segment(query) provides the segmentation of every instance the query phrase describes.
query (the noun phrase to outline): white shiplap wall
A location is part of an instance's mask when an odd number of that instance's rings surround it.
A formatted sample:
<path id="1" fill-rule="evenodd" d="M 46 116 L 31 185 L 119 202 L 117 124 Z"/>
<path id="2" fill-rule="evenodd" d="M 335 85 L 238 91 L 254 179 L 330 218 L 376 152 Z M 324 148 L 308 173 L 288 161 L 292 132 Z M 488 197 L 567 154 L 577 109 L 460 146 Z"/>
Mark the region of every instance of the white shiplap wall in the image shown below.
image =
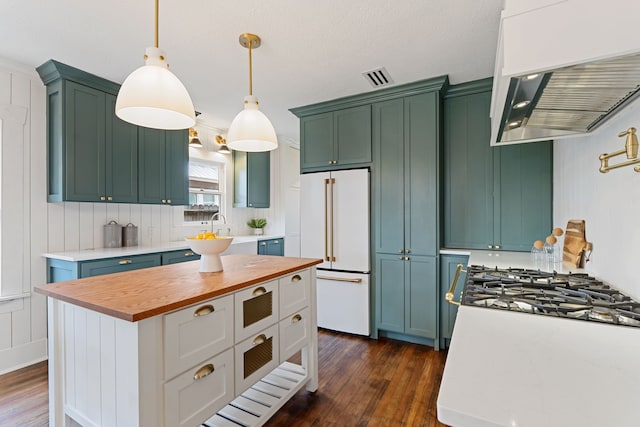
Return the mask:
<path id="1" fill-rule="evenodd" d="M 202 226 L 183 226 L 181 208 L 157 205 L 90 203 L 46 203 L 46 90 L 35 70 L 0 58 L 0 119 L 14 107 L 23 110 L 25 116 L 23 131 L 2 139 L 2 184 L 1 202 L 2 225 L 1 245 L 3 294 L 30 293 L 29 297 L 0 301 L 0 374 L 46 359 L 46 301 L 44 297 L 31 291 L 33 287 L 46 282 L 46 263 L 41 253 L 99 248 L 103 246 L 103 226 L 112 219 L 122 224 L 131 222 L 139 227 L 139 244 L 145 246 L 184 238 L 197 232 Z M 217 161 L 226 164 L 227 219 L 233 234 L 239 235 L 252 233 L 245 221 L 255 217 L 264 217 L 268 219 L 267 234 L 284 234 L 285 198 L 281 186 L 284 181 L 290 182 L 292 174 L 297 174 L 297 165 L 289 165 L 287 152 L 282 147 L 271 153 L 271 209 L 233 209 L 233 176 L 231 156 L 216 153 L 215 135 L 223 132 L 202 124 L 196 126 L 205 145 L 205 149 L 191 149 L 190 156 Z"/>
<path id="2" fill-rule="evenodd" d="M 562 140 L 554 141 L 554 226 L 565 228 L 569 219 L 586 219 L 586 239 L 594 244 L 591 261 L 586 264 L 586 270 L 640 300 L 640 281 L 638 269 L 640 254 L 640 173 L 634 172 L 633 167 L 625 167 L 603 174 L 598 171 L 600 164 L 598 156 L 603 153 L 611 153 L 624 147 L 625 139 L 616 135 L 630 127 L 640 128 L 640 100 L 637 100 L 590 135 Z M 609 160 L 610 166 L 626 160 L 624 155 Z"/>
<path id="3" fill-rule="evenodd" d="M 25 294 L 25 297 L 0 300 L 0 374 L 42 360 L 46 358 L 46 300 L 42 295 L 31 294 L 32 286 L 45 282 L 45 263 L 40 254 L 47 250 L 47 225 L 45 123 L 45 89 L 35 71 L 0 59 L 0 116 L 2 120 L 1 185 L 1 256 L 2 297 Z"/>

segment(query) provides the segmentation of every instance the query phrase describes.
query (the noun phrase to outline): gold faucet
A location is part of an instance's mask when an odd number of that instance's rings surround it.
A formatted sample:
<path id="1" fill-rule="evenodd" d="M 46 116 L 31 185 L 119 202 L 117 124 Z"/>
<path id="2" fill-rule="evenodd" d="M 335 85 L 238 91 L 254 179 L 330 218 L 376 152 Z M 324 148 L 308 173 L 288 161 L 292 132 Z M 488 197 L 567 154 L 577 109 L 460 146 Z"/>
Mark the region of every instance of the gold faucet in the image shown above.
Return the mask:
<path id="1" fill-rule="evenodd" d="M 602 173 L 606 173 L 610 170 L 639 163 L 640 163 L 640 159 L 637 158 L 638 152 L 638 140 L 636 134 L 636 128 L 632 127 L 625 131 L 618 133 L 619 137 L 626 137 L 625 148 L 622 149 L 609 154 L 605 153 L 601 154 L 599 157 L 601 164 L 599 171 Z M 624 154 L 626 154 L 628 161 L 619 163 L 611 166 L 608 164 L 608 160 L 613 157 L 618 156 Z M 633 169 L 637 172 L 640 172 L 640 166 L 637 166 Z"/>
<path id="2" fill-rule="evenodd" d="M 224 224 L 226 225 L 227 223 L 226 217 L 222 214 L 219 212 L 217 212 L 212 215 L 210 220 L 211 222 L 211 231 L 213 234 L 213 222 L 216 217 L 222 218 Z M 227 228 L 227 232 L 229 235 L 230 230 L 231 229 Z M 219 232 L 216 234 L 220 234 Z"/>

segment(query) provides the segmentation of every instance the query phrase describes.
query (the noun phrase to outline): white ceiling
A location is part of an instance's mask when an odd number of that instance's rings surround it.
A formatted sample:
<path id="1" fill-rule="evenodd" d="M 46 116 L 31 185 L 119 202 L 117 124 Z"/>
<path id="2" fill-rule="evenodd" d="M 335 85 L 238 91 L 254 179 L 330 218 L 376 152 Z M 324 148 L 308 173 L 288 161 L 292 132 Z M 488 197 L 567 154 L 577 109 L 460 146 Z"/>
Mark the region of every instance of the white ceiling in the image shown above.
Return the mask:
<path id="1" fill-rule="evenodd" d="M 243 97 L 248 94 L 248 51 L 238 43 L 238 36 L 245 31 L 257 34 L 262 38 L 262 46 L 253 52 L 253 91 L 260 101 L 260 108 L 272 121 L 280 137 L 298 139 L 298 119 L 287 110 L 290 108 L 374 90 L 360 73 L 384 65 L 396 84 L 448 74 L 452 85 L 490 76 L 493 72 L 502 0 L 243 0 L 160 0 L 159 47 L 165 50 L 171 69 L 186 86 L 198 111 L 203 112 L 197 122 L 225 130 L 235 115 L 241 110 Z M 1 0 L 0 8 L 0 57 L 29 66 L 36 67 L 51 58 L 119 83 L 133 70 L 142 65 L 145 47 L 153 46 L 154 22 L 154 0 Z"/>

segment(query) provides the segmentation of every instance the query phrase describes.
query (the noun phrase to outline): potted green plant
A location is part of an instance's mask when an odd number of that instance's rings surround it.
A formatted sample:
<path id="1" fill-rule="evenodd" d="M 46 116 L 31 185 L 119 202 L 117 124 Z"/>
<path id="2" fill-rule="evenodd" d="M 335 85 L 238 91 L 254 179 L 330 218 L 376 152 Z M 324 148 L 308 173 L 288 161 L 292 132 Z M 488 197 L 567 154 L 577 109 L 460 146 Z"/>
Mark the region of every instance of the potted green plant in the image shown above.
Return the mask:
<path id="1" fill-rule="evenodd" d="M 254 229 L 254 234 L 258 235 L 262 235 L 263 233 L 263 229 L 266 225 L 268 221 L 264 218 L 256 218 L 248 221 L 247 224 L 250 228 Z"/>

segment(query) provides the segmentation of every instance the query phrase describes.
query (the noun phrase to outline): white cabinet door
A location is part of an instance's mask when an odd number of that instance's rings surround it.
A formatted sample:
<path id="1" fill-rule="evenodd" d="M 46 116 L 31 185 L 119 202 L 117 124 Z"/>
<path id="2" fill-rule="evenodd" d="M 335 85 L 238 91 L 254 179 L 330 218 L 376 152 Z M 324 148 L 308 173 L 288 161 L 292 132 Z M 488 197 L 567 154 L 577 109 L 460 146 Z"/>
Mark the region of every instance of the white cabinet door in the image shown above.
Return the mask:
<path id="1" fill-rule="evenodd" d="M 187 371 L 165 384 L 165 414 L 166 426 L 186 427 L 200 424 L 234 398 L 234 353 L 232 348 L 210 359 L 206 360 L 192 369 Z"/>
<path id="2" fill-rule="evenodd" d="M 311 288 L 311 274 L 310 270 L 306 270 L 288 275 L 279 279 L 280 309 L 280 320 L 309 305 L 311 298 L 310 294 Z"/>
<path id="3" fill-rule="evenodd" d="M 231 347 L 234 343 L 233 313 L 234 307 L 233 294 L 208 301 L 165 315 L 164 319 L 165 337 L 164 341 L 165 359 L 165 378 L 169 379 L 202 361 Z"/>

